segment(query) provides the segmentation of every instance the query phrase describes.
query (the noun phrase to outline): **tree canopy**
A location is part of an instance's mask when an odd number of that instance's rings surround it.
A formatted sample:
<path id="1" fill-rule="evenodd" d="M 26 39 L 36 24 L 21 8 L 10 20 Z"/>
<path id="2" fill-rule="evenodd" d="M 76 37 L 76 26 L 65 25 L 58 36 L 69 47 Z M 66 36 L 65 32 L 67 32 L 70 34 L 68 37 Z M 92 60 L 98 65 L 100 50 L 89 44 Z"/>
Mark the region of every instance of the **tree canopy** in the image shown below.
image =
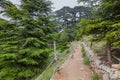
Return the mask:
<path id="1" fill-rule="evenodd" d="M 46 0 L 20 0 L 21 2 L 21 3 L 18 8 L 15 4 L 7 0 L 1 0 L 0 3 L 1 13 L 8 18 L 10 20 L 0 19 L 0 79 L 5 80 L 28 80 L 40 73 L 41 73 L 44 68 L 49 56 L 51 49 L 47 46 L 49 41 L 53 42 L 52 34 L 55 32 L 55 28 L 53 23 L 50 19 L 51 7 L 51 2 Z"/>
<path id="2" fill-rule="evenodd" d="M 92 20 L 90 21 L 86 24 L 84 21 L 79 24 L 79 26 L 84 25 L 86 26 L 83 26 L 87 29 L 84 31 L 88 33 L 86 34 L 89 34 L 94 35 L 92 40 L 95 41 L 106 41 L 106 45 L 108 50 L 108 58 L 109 62 L 113 62 L 111 60 L 111 54 L 110 56 L 111 52 L 110 54 L 111 47 L 115 46 L 119 46 L 120 45 L 119 41 L 120 39 L 119 35 L 120 37 L 120 28 L 118 27 L 120 27 L 119 23 L 120 25 L 119 19 L 120 21 L 120 11 L 118 9 L 120 8 L 119 4 L 120 6 L 120 1 L 118 0 L 119 1 L 107 0 L 101 0 L 101 2 L 98 7 L 96 11 L 96 13 L 97 17 L 96 17 Z M 93 0 L 88 0 L 91 1 Z M 78 34 L 79 36 L 79 31 Z M 81 27 L 80 28 L 81 30 Z"/>
<path id="3" fill-rule="evenodd" d="M 69 40 L 70 41 L 76 40 L 75 39 L 76 30 L 79 28 L 75 25 L 80 21 L 81 21 L 82 18 L 88 18 L 86 19 L 91 18 L 91 13 L 92 15 L 91 8 L 90 7 L 78 6 L 73 7 L 75 8 L 71 8 L 67 6 L 65 6 L 59 10 L 55 11 L 55 21 L 59 23 L 58 28 L 59 29 L 61 29 L 58 31 L 62 30 L 64 31 L 68 34 Z"/>

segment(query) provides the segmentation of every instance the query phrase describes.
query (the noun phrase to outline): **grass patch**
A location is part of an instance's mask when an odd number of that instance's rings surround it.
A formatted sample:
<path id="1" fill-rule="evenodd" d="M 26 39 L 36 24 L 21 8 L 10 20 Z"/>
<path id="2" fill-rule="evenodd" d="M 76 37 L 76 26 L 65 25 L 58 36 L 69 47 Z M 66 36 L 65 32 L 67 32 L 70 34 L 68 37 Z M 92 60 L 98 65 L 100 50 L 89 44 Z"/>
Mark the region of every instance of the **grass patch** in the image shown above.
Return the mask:
<path id="1" fill-rule="evenodd" d="M 82 49 L 81 47 L 82 56 L 84 59 L 84 61 L 83 61 L 85 65 L 89 65 L 90 64 L 90 60 L 89 59 L 86 55 L 86 53 L 83 45 L 81 43 L 81 45 Z"/>
<path id="2" fill-rule="evenodd" d="M 105 46 L 106 42 L 102 41 L 98 42 L 93 42 L 92 51 L 93 49 L 94 53 L 98 54 L 105 53 L 104 50 L 105 52 Z"/>
<path id="3" fill-rule="evenodd" d="M 81 43 L 81 45 L 82 49 L 81 47 L 82 57 L 84 57 L 86 56 L 86 53 L 83 45 Z"/>
<path id="4" fill-rule="evenodd" d="M 92 76 L 92 80 L 99 80 L 99 76 L 95 73 L 93 73 Z"/>
<path id="5" fill-rule="evenodd" d="M 89 65 L 90 63 L 89 59 L 86 55 L 84 58 L 84 63 L 85 65 Z"/>
<path id="6" fill-rule="evenodd" d="M 38 80 L 50 80 L 51 77 L 55 69 L 55 66 L 53 65 L 40 77 Z"/>

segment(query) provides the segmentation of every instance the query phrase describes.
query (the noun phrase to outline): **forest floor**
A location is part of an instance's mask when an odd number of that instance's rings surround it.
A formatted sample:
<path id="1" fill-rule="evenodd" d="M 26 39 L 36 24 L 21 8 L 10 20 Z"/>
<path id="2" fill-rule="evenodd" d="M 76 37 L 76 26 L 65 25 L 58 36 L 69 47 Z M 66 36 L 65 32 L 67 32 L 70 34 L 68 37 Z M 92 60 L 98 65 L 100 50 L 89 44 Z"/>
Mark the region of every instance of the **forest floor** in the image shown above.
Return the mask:
<path id="1" fill-rule="evenodd" d="M 81 50 L 81 48 L 80 44 L 76 44 L 76 48 L 74 48 L 74 50 L 73 57 L 69 57 L 67 61 L 61 66 L 59 72 L 57 72 L 52 76 L 51 80 L 91 80 L 92 70 L 88 67 L 90 66 L 85 65 L 83 61 Z"/>

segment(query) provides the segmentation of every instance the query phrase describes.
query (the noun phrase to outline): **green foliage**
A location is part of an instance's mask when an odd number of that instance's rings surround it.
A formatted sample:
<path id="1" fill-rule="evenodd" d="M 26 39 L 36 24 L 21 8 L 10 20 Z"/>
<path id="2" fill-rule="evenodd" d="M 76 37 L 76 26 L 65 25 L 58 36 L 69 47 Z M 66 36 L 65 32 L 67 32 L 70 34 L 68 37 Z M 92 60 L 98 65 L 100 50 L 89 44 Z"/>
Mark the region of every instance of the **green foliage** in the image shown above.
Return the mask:
<path id="1" fill-rule="evenodd" d="M 98 10 L 99 16 L 101 16 L 101 20 L 96 21 L 98 22 L 93 22 L 92 24 L 88 24 L 88 31 L 90 34 L 94 34 L 97 35 L 93 37 L 97 39 L 95 40 L 104 40 L 108 42 L 108 44 L 109 42 L 111 46 L 118 46 L 119 44 L 119 37 L 120 39 L 119 34 L 119 29 L 120 31 L 119 26 L 119 17 L 114 17 L 117 16 L 120 14 L 120 13 L 117 9 L 118 7 L 118 3 L 119 5 L 118 1 L 114 1 L 110 0 L 108 1 L 104 0 L 99 9 Z M 114 13 L 113 11 L 111 12 L 110 12 L 112 7 L 113 10 L 114 8 Z"/>
<path id="2" fill-rule="evenodd" d="M 59 37 L 60 42 L 68 42 L 69 39 L 68 34 L 68 32 L 67 34 L 64 30 L 60 35 L 60 39 Z"/>
<path id="3" fill-rule="evenodd" d="M 50 1 L 42 0 L 21 0 L 21 5 L 20 3 L 19 8 L 8 0 L 1 0 L 0 3 L 0 12 L 9 18 L 9 20 L 8 21 L 4 19 L 0 19 L 0 79 L 4 80 L 29 80 L 33 77 L 42 72 L 45 68 L 48 61 L 48 58 L 51 52 L 51 49 L 47 47 L 48 42 L 53 42 L 53 40 L 55 40 L 52 36 L 55 31 L 55 28 L 52 21 L 51 22 L 50 17 L 48 14 L 51 10 L 51 3 Z"/>
<path id="4" fill-rule="evenodd" d="M 88 20 L 84 18 L 80 19 L 82 20 L 76 25 L 80 28 L 77 30 L 76 39 L 79 40 L 81 39 L 83 35 L 87 34 L 87 32 L 86 28 L 90 21 L 91 20 Z"/>
<path id="5" fill-rule="evenodd" d="M 118 0 L 119 1 L 107 0 L 103 0 L 101 5 L 100 6 L 99 10 L 98 8 L 99 12 L 98 11 L 99 15 L 103 18 L 101 19 L 108 20 L 113 20 L 111 21 L 115 20 L 119 20 L 120 16 L 118 15 L 120 15 L 120 11 L 118 10 L 120 3 L 120 1 Z"/>
<path id="6" fill-rule="evenodd" d="M 84 64 L 89 65 L 90 62 L 88 57 L 87 56 L 83 45 L 81 44 L 82 49 L 81 47 L 82 56 L 84 60 L 83 59 Z"/>
<path id="7" fill-rule="evenodd" d="M 99 76 L 95 73 L 93 73 L 92 76 L 92 80 L 99 80 Z"/>
<path id="8" fill-rule="evenodd" d="M 86 56 L 86 53 L 83 45 L 81 43 L 81 45 L 82 49 L 81 47 L 82 57 L 84 57 Z"/>
<path id="9" fill-rule="evenodd" d="M 54 37 L 56 42 L 57 42 L 56 44 L 57 44 L 57 49 L 61 50 L 62 52 L 69 47 L 67 46 L 69 42 L 69 36 L 68 36 L 68 33 L 65 32 L 65 31 L 55 34 L 55 37 Z M 56 37 L 56 38 L 55 37 Z"/>
<path id="10" fill-rule="evenodd" d="M 84 58 L 84 64 L 89 65 L 90 63 L 89 59 L 86 55 Z"/>
<path id="11" fill-rule="evenodd" d="M 97 16 L 98 17 L 92 18 L 95 20 L 91 20 L 86 24 L 85 28 L 86 26 L 85 33 L 86 31 L 89 36 L 89 34 L 92 35 L 93 39 L 92 37 L 91 41 L 105 41 L 106 43 L 107 48 L 110 50 L 111 47 L 115 46 L 119 46 L 120 44 L 120 27 L 119 23 L 120 17 L 120 10 L 118 10 L 120 3 L 120 1 L 110 0 L 101 0 L 101 3 L 100 3 L 98 8 L 94 11 L 97 11 L 95 12 Z M 81 27 L 80 28 L 81 31 L 78 31 L 77 37 L 78 36 L 80 36 L 82 32 Z M 88 3 L 90 3 L 88 2 L 93 0 L 80 0 Z M 109 52 L 108 54 L 110 54 Z"/>

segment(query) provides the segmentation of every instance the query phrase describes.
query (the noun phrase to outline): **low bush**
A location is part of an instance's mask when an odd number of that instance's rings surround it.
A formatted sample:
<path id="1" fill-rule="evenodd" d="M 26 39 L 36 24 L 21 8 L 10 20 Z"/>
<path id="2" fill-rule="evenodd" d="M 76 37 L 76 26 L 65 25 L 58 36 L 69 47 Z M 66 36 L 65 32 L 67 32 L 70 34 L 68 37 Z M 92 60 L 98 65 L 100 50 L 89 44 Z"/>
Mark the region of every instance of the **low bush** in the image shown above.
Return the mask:
<path id="1" fill-rule="evenodd" d="M 83 45 L 81 45 L 82 49 L 81 47 L 82 57 L 84 57 L 86 56 L 85 50 Z"/>
<path id="2" fill-rule="evenodd" d="M 89 59 L 86 55 L 84 58 L 84 64 L 89 65 L 90 63 Z"/>
<path id="3" fill-rule="evenodd" d="M 95 73 L 93 73 L 92 76 L 92 80 L 99 80 L 99 76 Z"/>

